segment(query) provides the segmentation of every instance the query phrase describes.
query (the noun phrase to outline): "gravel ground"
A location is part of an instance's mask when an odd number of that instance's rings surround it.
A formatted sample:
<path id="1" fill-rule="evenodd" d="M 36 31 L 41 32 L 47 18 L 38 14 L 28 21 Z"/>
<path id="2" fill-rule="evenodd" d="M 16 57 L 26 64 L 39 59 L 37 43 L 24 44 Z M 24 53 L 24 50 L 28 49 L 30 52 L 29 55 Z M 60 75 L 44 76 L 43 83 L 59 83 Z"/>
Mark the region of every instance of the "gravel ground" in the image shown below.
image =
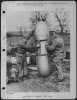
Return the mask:
<path id="1" fill-rule="evenodd" d="M 37 71 L 30 71 L 29 74 L 29 78 L 27 78 L 23 80 L 22 81 L 17 83 L 18 82 L 11 82 L 11 83 L 6 86 L 8 87 L 6 87 L 8 92 L 13 92 L 11 91 L 18 92 L 69 92 L 70 90 L 70 62 L 64 62 L 62 63 L 63 69 L 64 81 L 60 82 L 59 83 L 56 79 L 56 76 L 53 74 L 52 73 L 49 77 L 45 78 L 42 77 L 42 75 L 41 77 Z"/>

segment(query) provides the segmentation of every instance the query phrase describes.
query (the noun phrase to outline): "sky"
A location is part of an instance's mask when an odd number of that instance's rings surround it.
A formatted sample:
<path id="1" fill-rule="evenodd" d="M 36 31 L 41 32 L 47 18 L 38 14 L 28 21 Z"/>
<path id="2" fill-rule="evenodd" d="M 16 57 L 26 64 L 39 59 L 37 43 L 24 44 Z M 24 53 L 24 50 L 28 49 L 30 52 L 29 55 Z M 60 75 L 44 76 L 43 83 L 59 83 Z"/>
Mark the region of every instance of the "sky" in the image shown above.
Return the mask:
<path id="1" fill-rule="evenodd" d="M 30 22 L 29 24 L 29 19 L 31 15 L 31 12 L 19 11 L 13 11 L 15 12 L 10 12 L 7 16 L 7 31 L 16 31 L 20 28 L 18 27 L 24 26 L 22 27 L 26 26 L 29 26 Z"/>
<path id="2" fill-rule="evenodd" d="M 12 11 L 14 12 L 9 12 L 11 13 L 7 14 L 7 31 L 15 31 L 19 30 L 19 27 L 29 27 L 30 26 L 30 22 L 29 18 L 31 17 L 32 12 L 30 11 Z M 48 24 L 52 24 L 53 20 L 52 21 L 53 17 L 53 14 L 51 13 L 49 17 L 48 15 L 48 22 L 52 22 L 50 23 Z"/>
<path id="3" fill-rule="evenodd" d="M 55 20 L 54 15 L 54 11 L 57 10 L 61 10 L 62 9 L 68 11 L 66 10 L 70 10 L 71 5 L 70 7 L 69 3 L 57 4 L 53 4 L 52 2 L 50 3 L 51 2 L 47 3 L 49 2 L 39 3 L 39 4 L 39 6 L 37 1 L 37 4 L 35 1 L 35 5 L 34 3 L 27 2 L 29 3 L 23 2 L 16 2 L 18 3 L 14 2 L 8 2 L 6 3 L 7 2 L 3 3 L 2 9 L 6 11 L 5 15 L 6 13 L 6 18 L 7 26 L 6 24 L 7 28 L 7 31 L 18 31 L 19 29 L 19 27 L 29 27 L 30 25 L 29 19 L 31 16 L 32 11 L 48 11 L 50 14 L 51 15 L 47 17 L 49 18 L 47 19 L 51 29 L 52 27 L 53 29 L 52 25 L 53 27 L 55 23 L 54 22 Z M 40 5 L 41 4 L 42 4 L 44 5 Z M 34 5 L 32 5 L 33 3 Z"/>
<path id="4" fill-rule="evenodd" d="M 31 24 L 29 19 L 31 16 L 32 12 L 30 11 L 13 11 L 9 13 L 8 12 L 6 19 L 7 17 L 7 30 L 8 32 L 13 31 L 18 31 L 19 29 L 19 27 L 24 27 L 22 28 L 26 27 L 30 27 Z M 58 24 L 59 23 L 55 22 L 54 14 L 53 10 L 51 13 L 51 11 L 47 13 L 49 13 L 49 17 L 48 15 L 47 19 L 49 26 L 49 28 L 53 29 L 54 25 Z"/>

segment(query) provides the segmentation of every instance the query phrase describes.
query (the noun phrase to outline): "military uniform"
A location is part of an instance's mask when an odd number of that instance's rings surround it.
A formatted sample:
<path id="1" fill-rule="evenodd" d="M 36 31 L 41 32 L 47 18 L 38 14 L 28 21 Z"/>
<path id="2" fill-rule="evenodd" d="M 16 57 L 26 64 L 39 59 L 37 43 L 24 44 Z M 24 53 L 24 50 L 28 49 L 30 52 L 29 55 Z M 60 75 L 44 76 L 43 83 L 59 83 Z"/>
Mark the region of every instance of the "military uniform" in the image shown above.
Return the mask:
<path id="1" fill-rule="evenodd" d="M 48 52 L 51 52 L 51 55 L 53 59 L 54 64 L 55 64 L 58 70 L 58 77 L 59 79 L 63 79 L 63 74 L 62 69 L 61 60 L 65 57 L 64 46 L 64 42 L 62 38 L 60 37 L 56 38 L 55 38 L 53 42 L 50 44 L 48 42 L 48 45 L 46 45 L 46 49 L 50 51 Z M 54 56 L 52 56 L 52 55 L 53 55 Z"/>
<path id="2" fill-rule="evenodd" d="M 22 39 L 18 45 L 18 49 L 17 49 L 16 57 L 17 57 L 17 67 L 19 71 L 19 77 L 22 77 L 23 75 L 26 76 L 28 74 L 28 70 L 27 70 L 27 57 L 26 56 L 27 56 L 26 51 L 28 51 L 28 52 L 34 52 L 36 48 L 35 46 L 35 38 L 33 33 L 31 33 L 27 36 L 24 41 Z M 29 40 L 27 40 L 29 38 Z M 30 37 L 30 38 L 29 37 Z"/>
<path id="3" fill-rule="evenodd" d="M 26 51 L 24 47 L 25 43 L 24 41 L 21 41 L 18 46 L 17 53 L 16 52 L 17 62 L 17 68 L 19 72 L 19 77 L 22 77 L 23 75 L 27 75 L 28 71 L 27 70 L 27 66 L 26 55 Z"/>

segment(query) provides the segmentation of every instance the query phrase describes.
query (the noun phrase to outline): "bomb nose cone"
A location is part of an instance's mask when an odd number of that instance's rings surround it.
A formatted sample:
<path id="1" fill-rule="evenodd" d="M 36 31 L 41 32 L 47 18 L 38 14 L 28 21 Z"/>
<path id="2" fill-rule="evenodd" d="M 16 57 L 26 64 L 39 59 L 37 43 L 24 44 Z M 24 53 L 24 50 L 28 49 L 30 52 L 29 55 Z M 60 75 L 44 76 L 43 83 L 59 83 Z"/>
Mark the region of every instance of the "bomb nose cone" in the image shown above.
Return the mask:
<path id="1" fill-rule="evenodd" d="M 37 39 L 40 40 L 46 39 L 48 34 L 49 34 L 48 26 L 47 26 L 46 22 L 40 21 L 36 26 L 35 34 Z"/>

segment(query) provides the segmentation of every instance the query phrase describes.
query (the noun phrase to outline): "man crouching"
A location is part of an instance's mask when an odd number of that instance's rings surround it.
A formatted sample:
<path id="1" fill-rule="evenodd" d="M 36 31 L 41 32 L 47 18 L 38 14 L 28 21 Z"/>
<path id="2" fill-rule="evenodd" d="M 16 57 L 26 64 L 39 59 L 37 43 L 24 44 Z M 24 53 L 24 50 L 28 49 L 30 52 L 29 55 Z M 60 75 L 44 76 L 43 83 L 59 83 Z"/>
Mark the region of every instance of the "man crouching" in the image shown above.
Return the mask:
<path id="1" fill-rule="evenodd" d="M 9 69 L 10 74 L 10 78 L 12 78 L 14 80 L 22 81 L 20 80 L 25 77 L 26 79 L 27 77 L 28 73 L 27 66 L 26 54 L 27 56 L 26 51 L 27 48 L 26 43 L 27 41 L 25 37 L 23 37 L 20 41 L 19 43 L 15 44 L 15 45 L 11 43 L 11 45 L 10 50 L 8 47 L 7 54 L 13 55 L 11 54 L 15 53 L 11 51 L 16 51 L 15 56 L 17 57 L 11 57 L 13 56 L 9 57 L 8 55 L 8 62 L 7 60 L 8 64 L 12 64 L 11 65 L 10 71 Z M 15 65 L 15 67 L 11 66 L 14 65 Z M 13 60 L 13 58 L 14 58 L 14 59 Z"/>

